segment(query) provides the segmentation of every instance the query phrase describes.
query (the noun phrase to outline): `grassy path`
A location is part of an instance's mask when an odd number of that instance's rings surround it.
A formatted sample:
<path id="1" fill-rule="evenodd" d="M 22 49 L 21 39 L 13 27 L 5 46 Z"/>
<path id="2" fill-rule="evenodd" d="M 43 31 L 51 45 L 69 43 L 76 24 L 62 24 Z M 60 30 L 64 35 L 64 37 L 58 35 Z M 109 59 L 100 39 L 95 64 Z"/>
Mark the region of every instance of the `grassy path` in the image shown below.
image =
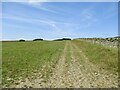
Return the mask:
<path id="1" fill-rule="evenodd" d="M 52 87 L 64 87 L 64 83 L 66 75 L 65 76 L 66 72 L 66 62 L 65 64 L 66 58 L 66 53 L 68 45 L 68 42 L 67 44 L 66 42 L 65 47 L 61 56 L 60 57 L 60 58 L 57 64 L 53 73 L 52 78 L 51 76 L 48 82 L 47 81 L 46 88 L 47 86 Z"/>
<path id="2" fill-rule="evenodd" d="M 74 54 L 75 54 L 75 51 L 77 51 L 79 52 L 76 52 L 76 55 L 73 55 L 75 58 L 77 63 L 78 60 L 79 64 L 77 65 L 80 65 L 80 70 L 82 74 L 82 76 L 79 80 L 81 81 L 78 82 L 80 86 L 85 88 L 90 87 L 95 87 L 99 88 L 102 87 L 106 88 L 111 87 L 117 87 L 118 82 L 117 81 L 117 75 L 115 75 L 106 70 L 102 69 L 96 64 L 94 64 L 91 62 L 90 61 L 86 56 L 82 50 L 78 48 L 78 46 L 76 44 L 72 43 L 74 48 Z"/>
<path id="3" fill-rule="evenodd" d="M 42 67 L 42 71 L 36 73 L 33 75 L 37 77 L 33 79 L 30 78 L 32 77 L 26 78 L 24 82 L 19 82 L 19 84 L 17 85 L 13 85 L 9 87 L 18 87 L 16 88 L 25 87 L 42 88 L 46 88 L 44 87 L 51 88 L 71 88 L 93 88 L 91 87 L 98 88 L 106 88 L 117 87 L 118 82 L 118 78 L 117 74 L 115 74 L 106 69 L 100 67 L 100 65 L 98 65 L 92 62 L 91 61 L 86 55 L 81 48 L 84 47 L 80 44 L 78 44 L 73 41 L 66 41 L 63 49 L 59 53 L 59 54 L 54 55 L 53 60 L 51 63 L 47 63 Z M 43 77 L 42 75 L 46 76 L 46 74 L 41 74 L 43 73 L 47 73 L 47 78 Z M 50 70 L 47 69 L 50 68 Z M 58 58 L 55 58 L 56 57 Z"/>
<path id="4" fill-rule="evenodd" d="M 98 69 L 100 68 L 96 65 L 95 65 L 89 61 L 89 60 L 79 48 L 72 42 L 67 42 L 65 48 L 61 57 L 57 65 L 52 77 L 50 79 L 49 84 L 45 84 L 48 85 L 45 87 L 60 88 L 60 87 L 67 88 L 65 87 L 71 88 L 69 87 L 74 88 L 81 88 L 79 87 L 87 88 L 94 87 L 98 88 L 102 87 L 106 88 L 111 87 L 117 87 L 117 76 L 112 74 L 109 72 L 103 69 Z M 68 63 L 64 62 L 69 61 L 69 64 L 68 66 Z M 70 55 L 68 56 L 66 55 L 68 54 L 70 53 Z M 69 57 L 70 61 L 69 59 L 68 61 L 68 57 Z"/>

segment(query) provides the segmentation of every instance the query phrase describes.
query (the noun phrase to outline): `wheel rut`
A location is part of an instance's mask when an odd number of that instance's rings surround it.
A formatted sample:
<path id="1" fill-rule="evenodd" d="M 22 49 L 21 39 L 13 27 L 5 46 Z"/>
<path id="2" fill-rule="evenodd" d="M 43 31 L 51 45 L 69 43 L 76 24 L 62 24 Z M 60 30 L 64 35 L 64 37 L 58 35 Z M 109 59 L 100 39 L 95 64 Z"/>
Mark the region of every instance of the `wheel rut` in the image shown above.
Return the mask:
<path id="1" fill-rule="evenodd" d="M 25 81 L 25 82 L 18 85 L 19 88 L 23 87 L 25 84 L 27 87 L 40 88 L 102 88 L 100 87 L 106 88 L 113 87 L 117 87 L 117 83 L 118 83 L 117 79 L 117 75 L 114 75 L 107 71 L 99 68 L 99 66 L 95 65 L 89 61 L 89 60 L 79 47 L 71 41 L 66 41 L 64 49 L 58 59 L 54 69 L 52 69 L 52 74 L 53 75 L 49 76 L 48 80 L 44 82 L 44 79 L 41 77 L 39 76 L 42 74 L 37 75 L 35 75 L 39 77 L 35 79 L 31 81 L 30 82 L 27 78 Z"/>
<path id="2" fill-rule="evenodd" d="M 55 73 L 54 73 L 52 78 L 50 79 L 51 83 L 51 86 L 49 87 L 61 88 L 59 87 L 68 88 L 95 88 L 93 87 L 97 88 L 101 88 L 101 87 L 105 88 L 112 87 L 116 87 L 116 89 L 118 85 L 117 76 L 112 74 L 109 72 L 103 69 L 102 70 L 98 67 L 100 66 L 95 65 L 89 61 L 89 60 L 85 55 L 80 48 L 78 48 L 73 42 L 69 42 L 69 40 L 66 44 L 65 48 L 63 52 L 63 54 L 57 65 Z M 69 61 L 69 63 L 69 64 L 64 62 Z M 69 60 L 66 58 L 66 57 L 69 57 Z M 67 55 L 69 53 L 71 54 L 68 56 Z"/>

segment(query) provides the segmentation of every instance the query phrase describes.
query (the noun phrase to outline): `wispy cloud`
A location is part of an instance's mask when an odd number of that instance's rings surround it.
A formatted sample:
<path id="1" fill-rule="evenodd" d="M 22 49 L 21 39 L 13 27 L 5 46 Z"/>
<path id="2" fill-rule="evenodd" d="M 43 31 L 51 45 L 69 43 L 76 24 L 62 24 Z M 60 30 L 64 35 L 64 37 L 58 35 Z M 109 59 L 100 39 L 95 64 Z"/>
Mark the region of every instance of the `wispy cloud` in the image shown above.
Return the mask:
<path id="1" fill-rule="evenodd" d="M 34 4 L 35 3 L 46 2 L 49 0 L 27 0 L 28 3 L 33 3 Z"/>
<path id="2" fill-rule="evenodd" d="M 35 0 L 29 0 L 26 2 L 21 2 L 21 4 L 28 5 L 34 8 L 42 10 L 47 12 L 54 13 L 58 13 L 58 12 L 48 8 L 47 8 L 42 5 L 46 2 L 42 2 L 42 0 L 39 1 Z M 47 1 L 48 0 L 46 0 L 46 1 Z"/>
<path id="3" fill-rule="evenodd" d="M 53 3 L 39 2 L 31 0 L 27 0 L 26 2 L 14 3 L 12 3 L 12 5 L 8 3 L 4 4 L 4 7 L 7 7 L 2 10 L 4 10 L 2 19 L 4 23 L 3 22 L 6 32 L 10 32 L 11 35 L 12 34 L 16 33 L 17 35 L 21 30 L 21 36 L 28 33 L 31 37 L 38 36 L 42 36 L 48 38 L 59 38 L 67 36 L 76 37 L 78 36 L 78 38 L 81 34 L 91 36 L 96 34 L 97 36 L 99 33 L 100 32 L 109 32 L 110 29 L 112 33 L 112 29 L 116 30 L 116 26 L 114 25 L 112 25 L 115 18 L 111 18 L 111 20 L 108 19 L 106 20 L 103 19 L 110 16 L 105 16 L 111 14 L 114 12 L 115 14 L 116 12 L 113 5 L 112 7 L 110 3 L 107 4 L 105 3 L 98 4 L 98 3 L 74 3 Z M 13 29 L 10 31 L 9 28 Z M 111 8 L 107 8 L 110 6 L 111 6 Z M 102 10 L 101 8 L 102 6 Z M 99 9 L 99 13 L 98 11 Z"/>
<path id="4" fill-rule="evenodd" d="M 76 23 L 75 29 L 78 30 L 86 29 L 93 25 L 100 20 L 95 16 L 93 10 L 94 10 L 93 6 L 92 8 L 83 9 L 81 12 L 79 20 L 80 19 L 81 19 L 77 25 Z"/>
<path id="5" fill-rule="evenodd" d="M 14 20 L 18 22 L 22 22 L 34 25 L 38 25 L 39 26 L 44 24 L 45 25 L 47 26 L 45 27 L 49 27 L 52 29 L 49 29 L 49 31 L 51 34 L 52 35 L 56 35 L 60 36 L 71 35 L 73 30 L 74 32 L 76 28 L 76 27 L 80 25 L 79 24 L 75 24 L 66 22 L 61 22 L 57 21 L 59 22 L 53 20 L 49 20 L 45 19 L 46 20 L 42 19 L 36 19 L 30 18 L 32 19 L 28 18 L 19 17 L 13 16 L 15 17 L 11 16 L 8 16 L 10 17 L 3 17 L 3 19 L 5 19 Z M 13 28 L 27 29 L 28 28 L 24 26 L 24 27 L 20 25 L 16 24 L 18 25 L 15 24 L 14 26 L 14 24 L 10 25 L 11 24 L 7 24 L 5 25 Z"/>
<path id="6" fill-rule="evenodd" d="M 42 4 L 44 2 L 39 2 L 36 0 L 29 0 L 23 3 L 27 3 L 31 5 L 35 5 Z"/>
<path id="7" fill-rule="evenodd" d="M 52 19 L 46 19 L 48 18 L 44 19 L 36 19 L 33 17 L 34 18 L 29 18 L 14 16 L 7 15 L 2 18 L 5 19 L 14 20 L 18 22 L 22 22 L 26 23 L 40 26 L 41 25 L 46 25 L 48 27 L 52 28 L 52 31 L 51 32 L 55 34 L 57 33 L 62 35 L 63 33 L 63 35 L 72 34 L 72 32 L 76 31 L 77 30 L 81 30 L 89 27 L 94 23 L 96 19 L 91 9 L 85 9 L 81 11 L 81 17 L 79 18 L 83 18 L 78 22 L 74 22 L 74 23 L 67 21 L 69 22 L 65 21 L 63 22 L 54 20 Z M 58 13 L 56 11 L 54 12 L 53 10 L 49 9 L 43 7 L 42 4 L 38 3 L 34 5 L 32 5 L 27 3 L 23 3 L 21 4 L 29 5 L 35 8 L 37 8 L 41 10 L 42 8 L 42 10 L 54 13 Z M 14 27 L 19 27 L 19 25 L 18 25 Z M 21 25 L 20 26 L 21 28 Z"/>
<path id="8" fill-rule="evenodd" d="M 21 4 L 28 5 L 35 8 L 45 11 L 53 13 L 59 13 L 55 11 L 47 8 L 42 5 L 44 3 L 48 1 L 49 0 L 20 0 L 22 1 L 16 0 L 5 0 L 2 2 L 19 2 Z"/>
<path id="9" fill-rule="evenodd" d="M 51 20 L 38 19 L 28 18 L 19 17 L 13 16 L 9 16 L 7 17 L 2 17 L 3 21 L 4 19 L 13 20 L 14 20 L 18 22 L 22 22 L 30 24 L 38 25 L 38 26 L 42 24 L 46 25 L 47 26 L 52 27 L 54 31 L 60 31 L 60 29 L 56 26 L 56 22 L 57 24 L 59 23 Z M 18 26 L 14 25 L 11 27 L 22 27 L 20 25 L 16 25 Z M 67 24 L 66 22 L 65 24 Z M 61 23 L 62 23 L 62 22 L 61 21 Z M 64 23 L 63 22 L 63 24 L 64 24 Z"/>

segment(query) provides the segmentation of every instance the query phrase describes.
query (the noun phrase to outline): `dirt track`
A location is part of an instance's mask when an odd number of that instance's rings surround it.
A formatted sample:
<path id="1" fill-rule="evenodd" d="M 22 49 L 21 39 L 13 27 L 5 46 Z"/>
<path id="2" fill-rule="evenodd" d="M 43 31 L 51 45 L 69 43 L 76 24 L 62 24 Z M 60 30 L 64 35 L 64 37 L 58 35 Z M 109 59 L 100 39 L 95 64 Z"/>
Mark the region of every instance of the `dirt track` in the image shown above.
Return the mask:
<path id="1" fill-rule="evenodd" d="M 61 55 L 54 69 L 53 70 L 52 74 L 47 81 L 43 82 L 45 81 L 40 76 L 40 74 L 37 75 L 37 78 L 31 81 L 27 79 L 23 82 L 18 85 L 14 85 L 10 87 L 18 87 L 16 88 L 23 87 L 29 87 L 38 88 L 42 87 L 42 88 L 46 87 L 57 88 L 67 88 L 65 87 L 72 88 L 88 88 L 93 87 L 97 88 L 102 87 L 102 88 L 117 87 L 117 75 L 114 75 L 109 72 L 104 70 L 103 68 L 102 70 L 96 65 L 92 64 L 89 60 L 79 48 L 72 42 L 68 42 L 70 41 L 66 42 L 65 47 L 62 54 Z"/>

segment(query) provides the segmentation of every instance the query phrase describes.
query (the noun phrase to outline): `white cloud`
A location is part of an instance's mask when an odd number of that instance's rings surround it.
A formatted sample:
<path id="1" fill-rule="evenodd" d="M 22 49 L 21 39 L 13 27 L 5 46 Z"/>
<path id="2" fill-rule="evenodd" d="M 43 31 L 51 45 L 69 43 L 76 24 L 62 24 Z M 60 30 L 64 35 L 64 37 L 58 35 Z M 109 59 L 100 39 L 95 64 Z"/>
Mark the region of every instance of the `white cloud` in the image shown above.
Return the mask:
<path id="1" fill-rule="evenodd" d="M 29 0 L 26 2 L 32 5 L 39 5 L 43 3 L 45 3 L 43 2 L 48 0 Z"/>
<path id="2" fill-rule="evenodd" d="M 28 0 L 30 1 L 26 2 L 32 5 L 36 5 L 40 3 L 41 2 L 36 2 L 32 0 Z"/>

